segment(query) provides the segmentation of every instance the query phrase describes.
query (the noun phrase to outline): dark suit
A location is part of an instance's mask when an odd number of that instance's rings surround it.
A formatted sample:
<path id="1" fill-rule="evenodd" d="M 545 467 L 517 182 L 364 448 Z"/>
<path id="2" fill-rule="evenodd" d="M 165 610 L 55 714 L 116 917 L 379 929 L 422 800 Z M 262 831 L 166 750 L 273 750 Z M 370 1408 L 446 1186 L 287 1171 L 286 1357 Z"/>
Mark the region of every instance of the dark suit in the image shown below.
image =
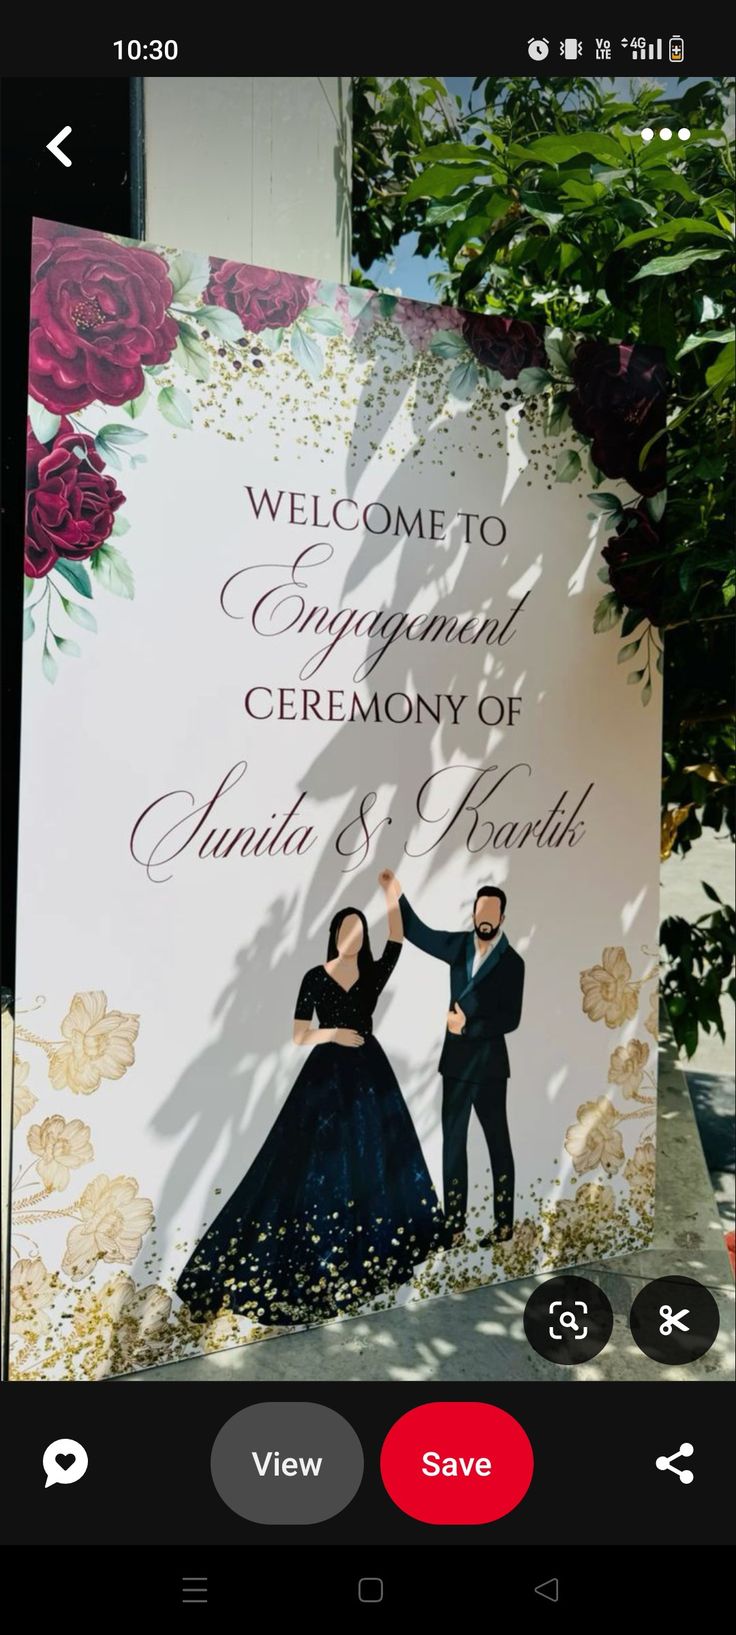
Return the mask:
<path id="1" fill-rule="evenodd" d="M 510 1071 L 505 1035 L 518 1027 L 521 1016 L 525 964 L 501 932 L 473 977 L 471 973 L 477 945 L 472 931 L 435 931 L 423 924 L 403 895 L 399 900 L 406 939 L 432 956 L 444 960 L 450 966 L 450 1010 L 456 1002 L 467 1018 L 462 1035 L 446 1032 L 439 1063 L 443 1081 L 443 1176 L 445 1213 L 456 1230 L 464 1228 L 468 1193 L 467 1135 L 471 1111 L 474 1107 L 486 1137 L 493 1176 L 495 1225 L 506 1229 L 513 1224 L 514 1192 L 514 1165 L 506 1115 L 507 1083 Z"/>

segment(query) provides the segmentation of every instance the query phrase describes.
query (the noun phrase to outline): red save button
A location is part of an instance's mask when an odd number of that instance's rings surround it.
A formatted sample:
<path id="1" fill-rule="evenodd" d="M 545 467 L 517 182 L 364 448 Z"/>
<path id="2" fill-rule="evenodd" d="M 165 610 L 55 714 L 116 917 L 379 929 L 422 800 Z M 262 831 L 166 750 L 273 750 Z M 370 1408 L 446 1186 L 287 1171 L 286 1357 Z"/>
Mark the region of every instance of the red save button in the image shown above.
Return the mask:
<path id="1" fill-rule="evenodd" d="M 382 1448 L 380 1464 L 382 1480 L 393 1502 L 405 1513 L 422 1522 L 438 1525 L 478 1525 L 495 1521 L 518 1506 L 531 1484 L 534 1463 L 531 1443 L 520 1423 L 503 1410 L 483 1402 L 438 1402 L 420 1406 L 403 1415 L 390 1429 Z"/>

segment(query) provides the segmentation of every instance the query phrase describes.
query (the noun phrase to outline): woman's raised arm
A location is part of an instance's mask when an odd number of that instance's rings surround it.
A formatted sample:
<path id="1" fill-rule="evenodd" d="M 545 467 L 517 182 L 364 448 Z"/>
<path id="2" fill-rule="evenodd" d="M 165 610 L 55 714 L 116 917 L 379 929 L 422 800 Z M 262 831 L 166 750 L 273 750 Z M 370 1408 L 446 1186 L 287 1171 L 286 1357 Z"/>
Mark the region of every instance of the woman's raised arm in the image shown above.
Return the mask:
<path id="1" fill-rule="evenodd" d="M 388 923 L 388 940 L 402 944 L 404 936 L 403 922 L 399 902 L 401 891 L 400 883 L 391 870 L 385 869 L 379 876 L 379 883 L 384 892 Z"/>

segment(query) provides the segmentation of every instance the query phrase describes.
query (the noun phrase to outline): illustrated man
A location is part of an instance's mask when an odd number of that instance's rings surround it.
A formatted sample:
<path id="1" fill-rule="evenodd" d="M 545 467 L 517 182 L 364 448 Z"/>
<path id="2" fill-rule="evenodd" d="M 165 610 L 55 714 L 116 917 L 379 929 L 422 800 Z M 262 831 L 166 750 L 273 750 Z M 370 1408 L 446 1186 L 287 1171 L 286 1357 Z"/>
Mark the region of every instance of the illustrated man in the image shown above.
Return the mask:
<path id="1" fill-rule="evenodd" d="M 486 1140 L 494 1182 L 494 1230 L 481 1240 L 482 1247 L 509 1240 L 513 1233 L 514 1203 L 514 1163 L 507 1122 L 506 1099 L 510 1068 L 505 1036 L 520 1025 L 524 979 L 524 961 L 509 943 L 503 929 L 507 899 L 504 891 L 492 885 L 482 885 L 475 896 L 471 930 L 437 931 L 424 925 L 395 881 L 406 939 L 428 954 L 445 961 L 450 966 L 450 1005 L 438 1071 L 442 1074 L 443 1185 L 445 1212 L 454 1245 L 462 1241 L 465 1233 L 468 1189 L 467 1137 L 471 1112 L 474 1108 Z"/>

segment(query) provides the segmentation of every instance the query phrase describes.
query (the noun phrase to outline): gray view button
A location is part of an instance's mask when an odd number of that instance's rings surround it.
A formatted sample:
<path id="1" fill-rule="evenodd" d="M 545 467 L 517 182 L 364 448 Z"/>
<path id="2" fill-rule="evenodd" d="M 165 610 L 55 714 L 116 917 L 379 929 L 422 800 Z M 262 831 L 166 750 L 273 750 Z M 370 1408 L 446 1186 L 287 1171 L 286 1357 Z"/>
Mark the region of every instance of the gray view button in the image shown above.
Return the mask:
<path id="1" fill-rule="evenodd" d="M 221 1498 L 233 1511 L 250 1521 L 266 1525 L 309 1525 L 322 1522 L 342 1511 L 353 1500 L 363 1477 L 364 1457 L 361 1444 L 352 1426 L 335 1411 L 314 1402 L 268 1402 L 258 1403 L 236 1413 L 221 1428 L 212 1447 L 211 1476 Z"/>

